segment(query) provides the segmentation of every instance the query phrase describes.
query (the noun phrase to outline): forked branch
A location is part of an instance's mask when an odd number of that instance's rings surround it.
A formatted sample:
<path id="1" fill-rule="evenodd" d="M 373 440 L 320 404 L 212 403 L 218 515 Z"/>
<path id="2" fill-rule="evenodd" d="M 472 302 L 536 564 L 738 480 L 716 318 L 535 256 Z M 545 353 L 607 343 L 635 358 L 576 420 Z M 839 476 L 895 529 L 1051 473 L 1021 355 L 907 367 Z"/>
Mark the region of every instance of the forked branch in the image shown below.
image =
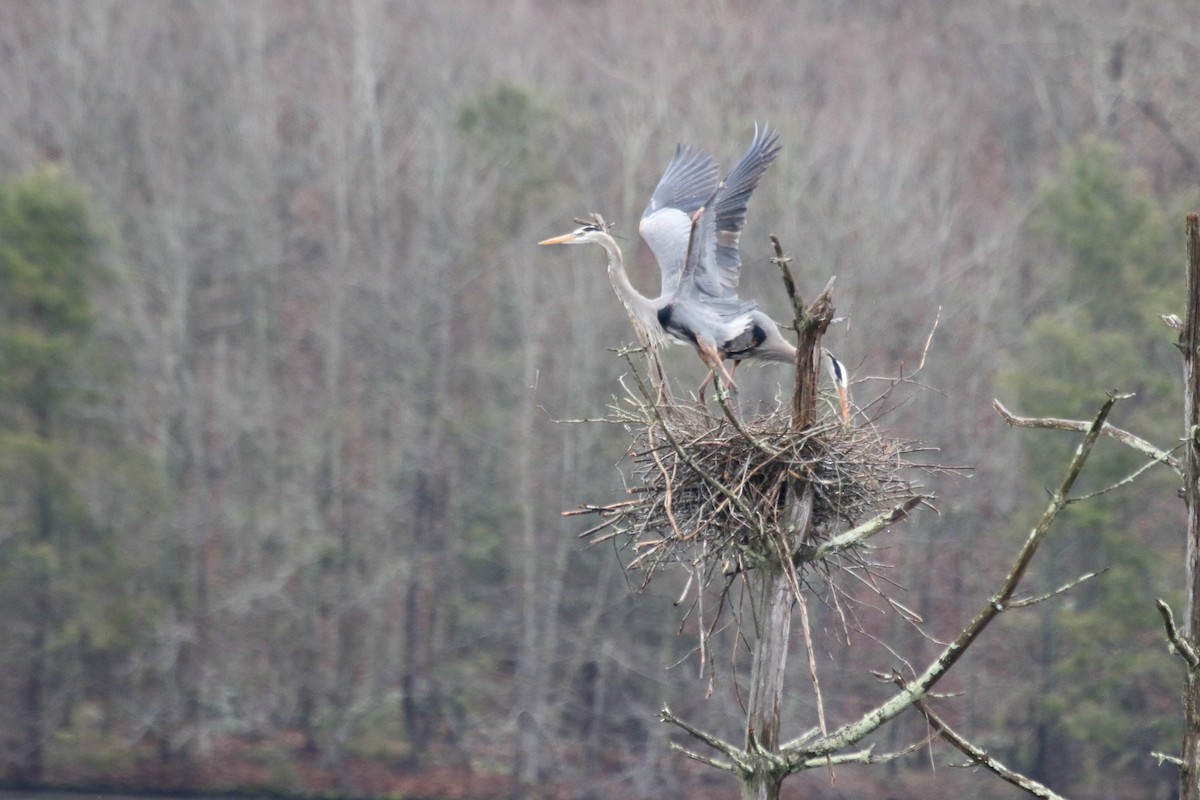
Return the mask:
<path id="1" fill-rule="evenodd" d="M 1104 427 L 1106 420 L 1114 405 L 1124 395 L 1110 394 L 1079 444 L 1059 486 L 1053 493 L 1049 504 L 1038 523 L 1030 533 L 1007 574 L 996 591 L 961 632 L 915 680 L 906 685 L 894 696 L 856 720 L 811 743 L 796 747 L 788 752 L 790 764 L 799 769 L 814 757 L 836 753 L 855 744 L 922 698 L 953 666 L 993 620 L 1009 607 L 1015 592 L 1038 549 L 1060 512 L 1066 505 L 1071 491 Z"/>
<path id="2" fill-rule="evenodd" d="M 1150 457 L 1156 462 L 1164 463 L 1173 469 L 1182 480 L 1184 473 L 1182 463 L 1168 451 L 1161 449 L 1132 433 L 1105 423 L 1101 434 L 1120 442 Z M 1087 431 L 1090 423 L 1086 421 L 1047 417 L 1041 418 L 1023 417 L 1013 414 L 998 400 L 993 399 L 993 407 L 1008 424 L 1015 427 L 1035 428 L 1079 432 Z"/>

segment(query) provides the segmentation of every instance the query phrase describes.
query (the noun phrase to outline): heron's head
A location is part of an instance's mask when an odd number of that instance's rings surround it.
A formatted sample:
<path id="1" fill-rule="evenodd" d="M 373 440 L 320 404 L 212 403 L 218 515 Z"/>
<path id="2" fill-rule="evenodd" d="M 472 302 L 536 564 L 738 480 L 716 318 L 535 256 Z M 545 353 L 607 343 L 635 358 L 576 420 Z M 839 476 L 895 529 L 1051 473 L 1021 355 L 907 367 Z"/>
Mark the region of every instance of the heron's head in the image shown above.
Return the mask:
<path id="1" fill-rule="evenodd" d="M 611 225 L 606 223 L 598 214 L 593 214 L 590 219 L 578 219 L 574 221 L 581 226 L 570 233 L 540 241 L 538 245 L 597 243 L 602 235 L 606 235 Z"/>
<path id="2" fill-rule="evenodd" d="M 604 232 L 597 225 L 588 224 L 578 228 L 572 232 L 540 241 L 538 245 L 572 244 L 576 244 L 594 242 L 598 241 L 596 235 Z"/>

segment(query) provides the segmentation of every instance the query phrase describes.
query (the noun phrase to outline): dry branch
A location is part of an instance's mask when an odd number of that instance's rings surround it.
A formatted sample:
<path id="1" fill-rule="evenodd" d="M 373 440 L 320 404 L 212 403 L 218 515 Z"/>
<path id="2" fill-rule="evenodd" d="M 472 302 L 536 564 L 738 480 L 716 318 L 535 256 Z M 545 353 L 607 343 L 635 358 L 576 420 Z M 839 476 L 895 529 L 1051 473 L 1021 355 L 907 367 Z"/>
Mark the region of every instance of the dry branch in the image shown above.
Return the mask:
<path id="1" fill-rule="evenodd" d="M 659 715 L 661 721 L 679 727 L 690 735 L 723 754 L 731 760 L 731 765 L 722 766 L 718 763 L 713 765 L 731 771 L 735 768 L 745 770 L 748 766 L 745 754 L 741 749 L 689 724 L 675 716 L 665 705 L 661 710 Z M 713 763 L 704 758 L 679 748 L 683 752 L 694 758 L 709 763 Z"/>
<path id="2" fill-rule="evenodd" d="M 1195 670 L 1200 667 L 1200 657 L 1191 643 L 1181 635 L 1169 605 L 1163 599 L 1156 599 L 1156 606 L 1162 616 L 1167 637 L 1173 651 L 1184 659 L 1190 670 Z"/>
<path id="3" fill-rule="evenodd" d="M 950 727 L 922 700 L 916 700 L 913 705 L 925 718 L 932 730 L 970 759 L 971 763 L 988 769 L 1007 782 L 1034 796 L 1051 800 L 1063 800 L 1065 799 L 1037 781 L 1011 769 L 990 755 L 982 748 L 975 745 Z"/>
<path id="4" fill-rule="evenodd" d="M 1159 448 L 1134 434 L 1106 423 L 1101 433 L 1151 457 L 1154 463 L 1162 462 L 1170 467 L 1183 479 L 1183 464 L 1168 451 Z M 993 407 L 1010 426 L 1019 427 L 1081 432 L 1087 431 L 1090 423 L 1086 421 L 1047 417 L 1041 418 L 1023 417 L 1012 414 L 1000 401 L 993 399 Z"/>

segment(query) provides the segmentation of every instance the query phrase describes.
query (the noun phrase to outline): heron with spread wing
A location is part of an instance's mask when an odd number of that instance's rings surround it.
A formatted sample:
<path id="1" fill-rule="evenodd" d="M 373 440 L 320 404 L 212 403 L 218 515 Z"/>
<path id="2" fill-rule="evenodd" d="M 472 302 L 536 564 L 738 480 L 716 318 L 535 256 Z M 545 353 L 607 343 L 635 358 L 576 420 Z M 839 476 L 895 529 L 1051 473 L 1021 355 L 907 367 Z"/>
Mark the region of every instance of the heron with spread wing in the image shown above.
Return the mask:
<path id="1" fill-rule="evenodd" d="M 625 270 L 620 250 L 598 214 L 573 232 L 541 241 L 539 245 L 599 243 L 607 252 L 609 279 L 644 341 L 657 348 L 670 339 L 693 347 L 709 371 L 698 392 L 701 401 L 707 384 L 718 371 L 727 385 L 733 387 L 733 373 L 725 370 L 724 361 L 758 361 L 795 363 L 795 349 L 770 317 L 758 309 L 756 301 L 739 298 L 737 291 L 741 265 L 739 242 L 750 197 L 764 172 L 779 153 L 778 136 L 767 127 L 757 130 L 747 152 L 722 182 L 717 164 L 709 155 L 688 146 L 678 146 L 643 213 L 638 229 L 656 257 L 661 273 L 660 295 L 652 299 L 635 290 Z M 837 383 L 845 414 L 844 380 Z M 845 375 L 838 362 L 837 373 Z"/>

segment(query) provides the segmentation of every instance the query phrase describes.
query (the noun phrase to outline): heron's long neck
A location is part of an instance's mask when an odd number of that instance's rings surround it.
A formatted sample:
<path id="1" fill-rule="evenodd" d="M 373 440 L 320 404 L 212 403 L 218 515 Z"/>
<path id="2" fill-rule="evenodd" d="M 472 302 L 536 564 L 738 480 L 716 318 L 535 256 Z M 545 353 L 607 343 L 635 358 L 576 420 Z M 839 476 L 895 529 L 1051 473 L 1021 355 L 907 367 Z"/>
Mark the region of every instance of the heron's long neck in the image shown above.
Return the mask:
<path id="1" fill-rule="evenodd" d="M 624 267 L 621 252 L 615 240 L 608 236 L 598 239 L 608 255 L 608 274 L 615 291 L 639 330 L 640 338 L 644 338 L 643 344 L 656 344 L 662 336 L 657 317 L 657 310 L 653 301 L 638 292 L 631 283 Z"/>

